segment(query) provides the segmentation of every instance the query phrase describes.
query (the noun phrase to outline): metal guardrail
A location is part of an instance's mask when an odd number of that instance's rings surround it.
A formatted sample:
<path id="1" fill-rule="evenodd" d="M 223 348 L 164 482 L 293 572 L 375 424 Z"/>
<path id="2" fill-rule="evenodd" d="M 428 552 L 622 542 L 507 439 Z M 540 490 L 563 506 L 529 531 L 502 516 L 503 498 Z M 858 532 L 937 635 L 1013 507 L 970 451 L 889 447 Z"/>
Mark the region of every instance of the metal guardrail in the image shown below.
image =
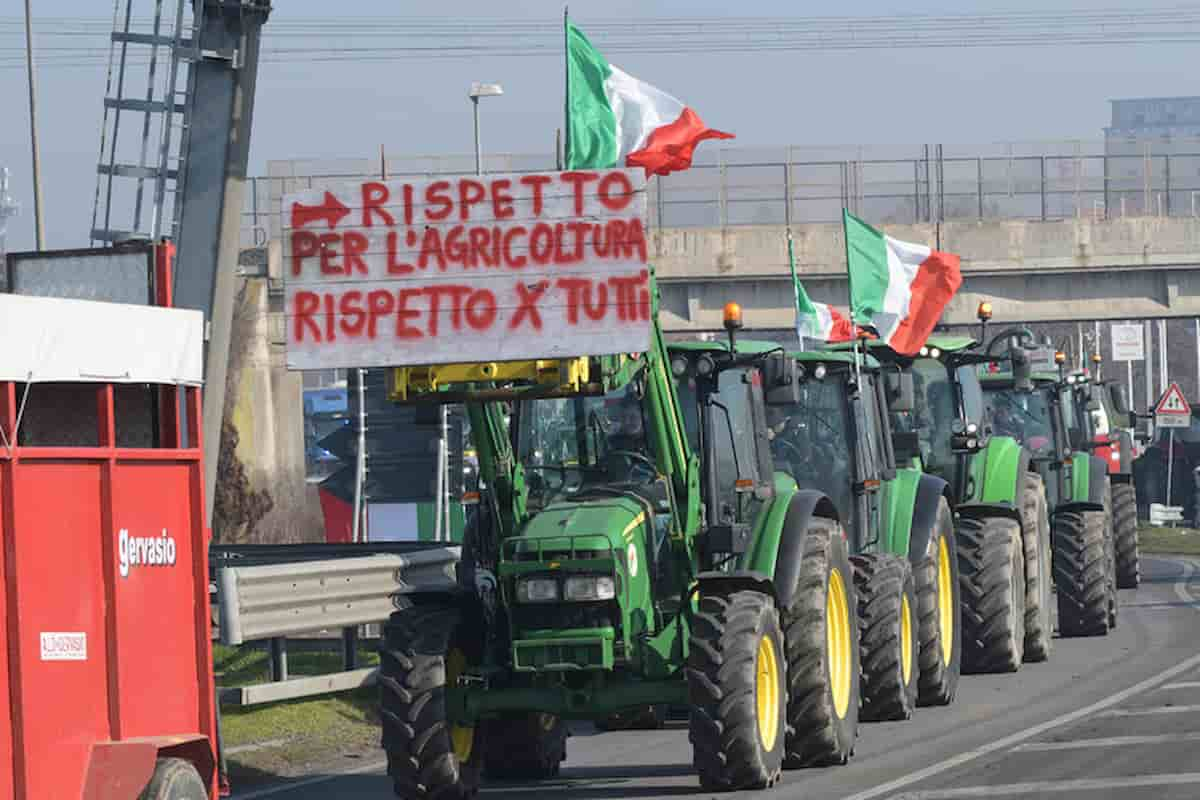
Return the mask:
<path id="1" fill-rule="evenodd" d="M 407 554 L 388 554 L 283 563 L 220 567 L 218 574 L 221 642 L 230 645 L 326 629 L 338 629 L 386 620 L 394 608 L 391 596 L 418 588 L 449 589 L 456 585 L 455 569 L 461 548 L 442 546 Z"/>

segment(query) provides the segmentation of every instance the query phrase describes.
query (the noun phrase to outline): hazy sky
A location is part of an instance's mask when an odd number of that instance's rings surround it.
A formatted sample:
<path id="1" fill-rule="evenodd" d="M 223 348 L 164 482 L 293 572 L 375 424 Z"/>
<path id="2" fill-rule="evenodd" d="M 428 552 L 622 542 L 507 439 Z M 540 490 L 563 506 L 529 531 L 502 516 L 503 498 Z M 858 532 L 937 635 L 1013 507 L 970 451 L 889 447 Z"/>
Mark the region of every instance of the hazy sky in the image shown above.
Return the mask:
<path id="1" fill-rule="evenodd" d="M 692 55 L 634 54 L 611 58 L 628 72 L 680 97 L 713 126 L 736 133 L 735 146 L 753 147 L 789 144 L 928 143 L 966 144 L 1011 140 L 1099 138 L 1108 118 L 1110 98 L 1199 94 L 1187 45 L 1103 46 L 1055 47 Z M 499 81 L 506 96 L 486 101 L 483 138 L 487 150 L 530 153 L 551 152 L 562 112 L 562 66 L 560 58 L 496 58 L 489 59 L 325 64 L 264 64 L 260 73 L 252 145 L 252 174 L 264 174 L 267 160 L 294 158 L 374 157 L 383 142 L 391 154 L 469 153 L 473 147 L 468 86 L 472 80 Z M 46 68 L 39 75 L 40 128 L 48 247 L 85 246 L 90 220 L 104 86 L 104 68 Z M 791 15 L 802 9 L 813 15 L 1096 9 L 1095 0 L 1005 0 L 996 4 L 944 0 L 860 0 L 853 4 L 759 0 L 731 4 L 726 0 L 607 0 L 571 3 L 571 16 L 586 32 L 588 20 L 651 17 Z M 502 8 L 509 17 L 558 20 L 563 10 L 561 2 L 450 0 L 436 2 L 277 0 L 272 19 L 328 18 L 335 9 L 350 17 L 496 18 Z M 9 250 L 32 247 L 33 232 L 25 72 L 0 62 L 0 164 L 13 172 L 13 194 L 25 209 L 10 225 Z M 111 3 L 98 0 L 34 0 L 34 15 L 101 17 L 111 12 Z M 1101 7 L 1135 7 L 1135 0 L 1108 0 Z M 21 9 L 11 0 L 0 15 L 13 19 Z M 21 41 L 9 35 L 0 44 L 10 48 Z"/>

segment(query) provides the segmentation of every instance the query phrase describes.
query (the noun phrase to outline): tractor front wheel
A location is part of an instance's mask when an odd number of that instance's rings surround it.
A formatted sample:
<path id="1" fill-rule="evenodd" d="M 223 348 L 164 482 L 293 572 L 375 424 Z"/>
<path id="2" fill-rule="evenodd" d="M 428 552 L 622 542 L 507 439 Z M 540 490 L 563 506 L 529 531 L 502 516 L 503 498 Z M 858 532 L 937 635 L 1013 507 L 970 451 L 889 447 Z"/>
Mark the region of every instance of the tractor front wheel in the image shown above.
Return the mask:
<path id="1" fill-rule="evenodd" d="M 1117 587 L 1123 589 L 1136 589 L 1140 583 L 1140 559 L 1137 520 L 1136 493 L 1134 486 L 1129 483 L 1119 483 L 1112 486 L 1112 510 L 1114 525 L 1116 551 Z"/>
<path id="2" fill-rule="evenodd" d="M 844 533 L 839 523 L 819 517 L 810 521 L 805 537 L 798 584 L 791 606 L 784 613 L 789 693 L 787 700 L 788 733 L 785 766 L 792 768 L 846 763 L 853 752 L 859 719 L 861 671 L 857 606 L 853 574 Z"/>
<path id="3" fill-rule="evenodd" d="M 922 706 L 947 705 L 953 701 L 961 672 L 961 613 L 959 580 L 953 517 L 945 497 L 939 499 L 935 526 L 925 553 L 914 565 L 918 610 L 919 667 L 918 704 Z"/>
<path id="4" fill-rule="evenodd" d="M 460 800 L 474 796 L 478 789 L 484 753 L 482 727 L 451 724 L 446 712 L 446 688 L 455 684 L 477 651 L 483 636 L 465 623 L 459 609 L 442 605 L 414 605 L 393 613 L 384 628 L 378 679 L 381 696 L 382 739 L 396 795 L 407 800 Z"/>
<path id="5" fill-rule="evenodd" d="M 963 669 L 970 673 L 997 673 L 1018 671 L 1024 657 L 1026 580 L 1024 551 L 1020 526 L 1013 520 L 1002 517 L 973 518 L 964 517 L 959 520 L 957 545 L 963 603 Z"/>
<path id="6" fill-rule="evenodd" d="M 710 792 L 762 788 L 775 784 L 781 773 L 786 727 L 787 661 L 779 619 L 772 596 L 759 592 L 746 590 L 702 596 L 692 624 L 687 672 L 690 704 L 689 735 L 701 786 Z"/>
<path id="7" fill-rule="evenodd" d="M 893 554 L 877 553 L 851 557 L 858 600 L 862 672 L 862 702 L 861 719 L 868 721 L 906 720 L 912 716 L 917 700 L 917 628 L 915 616 L 916 602 L 915 589 L 911 566 L 907 560 Z"/>
<path id="8" fill-rule="evenodd" d="M 1056 514 L 1054 524 L 1053 547 L 1053 566 L 1058 603 L 1060 632 L 1064 637 L 1097 636 L 1105 635 L 1108 629 L 1108 580 L 1104 517 L 1102 512 L 1091 511 L 1085 512 L 1068 511 Z"/>
<path id="9" fill-rule="evenodd" d="M 1021 504 L 1021 523 L 1024 552 L 1026 592 L 1025 597 L 1025 636 L 1024 655 L 1027 662 L 1042 662 L 1048 660 L 1052 651 L 1054 619 L 1051 560 L 1051 538 L 1044 482 L 1038 473 L 1025 473 L 1022 485 Z"/>

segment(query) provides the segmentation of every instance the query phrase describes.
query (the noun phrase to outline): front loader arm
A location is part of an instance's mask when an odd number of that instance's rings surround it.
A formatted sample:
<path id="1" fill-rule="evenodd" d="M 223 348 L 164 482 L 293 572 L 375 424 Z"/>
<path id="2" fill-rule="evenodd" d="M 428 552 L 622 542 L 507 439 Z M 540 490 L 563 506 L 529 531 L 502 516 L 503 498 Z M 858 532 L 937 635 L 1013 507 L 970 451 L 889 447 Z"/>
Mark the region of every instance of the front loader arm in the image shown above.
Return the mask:
<path id="1" fill-rule="evenodd" d="M 496 402 L 482 403 L 473 402 L 465 404 L 478 457 L 480 475 L 494 499 L 499 514 L 500 536 L 504 538 L 514 535 L 526 517 L 526 491 L 523 470 L 515 458 L 504 416 L 502 404 Z"/>

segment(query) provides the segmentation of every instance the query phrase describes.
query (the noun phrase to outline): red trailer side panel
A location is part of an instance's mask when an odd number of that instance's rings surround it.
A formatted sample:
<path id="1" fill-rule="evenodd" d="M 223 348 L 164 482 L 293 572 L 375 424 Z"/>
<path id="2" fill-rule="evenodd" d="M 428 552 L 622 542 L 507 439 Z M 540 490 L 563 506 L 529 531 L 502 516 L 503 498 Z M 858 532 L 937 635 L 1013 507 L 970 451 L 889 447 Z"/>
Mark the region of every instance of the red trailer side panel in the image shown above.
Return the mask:
<path id="1" fill-rule="evenodd" d="M 9 667 L 9 648 L 5 647 L 0 653 L 0 686 L 5 687 L 5 694 L 0 700 L 0 797 L 10 798 L 15 796 L 14 778 L 15 768 L 12 735 L 13 730 L 11 710 L 14 704 L 13 691 Z M 10 541 L 8 515 L 11 503 L 7 490 L 9 478 L 9 462 L 0 461 L 0 578 L 6 574 L 7 550 Z M 8 612 L 7 591 L 0 585 L 0 635 L 7 644 L 8 640 Z M 0 384 L 0 409 L 4 406 L 4 384 Z M 7 429 L 4 418 L 5 414 L 0 411 L 0 425 Z"/>
<path id="2" fill-rule="evenodd" d="M 78 797 L 93 742 L 110 738 L 110 696 L 107 675 L 109 643 L 105 626 L 105 576 L 101 529 L 101 473 L 100 464 L 65 461 L 19 462 L 12 488 L 14 528 L 7 581 L 16 586 L 16 629 L 9 631 L 10 652 L 15 641 L 18 653 L 19 685 L 14 705 L 17 714 L 15 746 L 23 756 L 23 773 L 17 776 L 18 787 L 29 797 Z"/>

